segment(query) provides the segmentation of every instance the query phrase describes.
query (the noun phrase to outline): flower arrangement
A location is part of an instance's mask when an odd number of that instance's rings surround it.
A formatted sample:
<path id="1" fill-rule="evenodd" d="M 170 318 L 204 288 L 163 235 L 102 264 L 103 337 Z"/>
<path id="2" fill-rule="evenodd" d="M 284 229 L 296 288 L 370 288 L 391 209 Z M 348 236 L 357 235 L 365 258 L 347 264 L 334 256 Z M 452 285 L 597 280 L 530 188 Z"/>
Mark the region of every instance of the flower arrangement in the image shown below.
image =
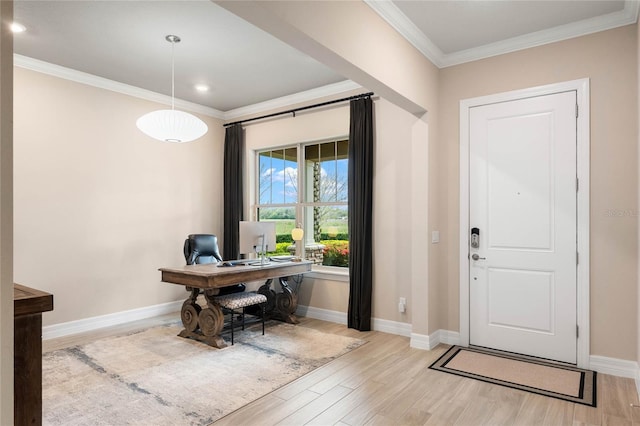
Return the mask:
<path id="1" fill-rule="evenodd" d="M 325 247 L 323 251 L 323 265 L 328 266 L 348 267 L 349 263 L 349 242 L 341 240 L 326 240 L 321 242 Z"/>

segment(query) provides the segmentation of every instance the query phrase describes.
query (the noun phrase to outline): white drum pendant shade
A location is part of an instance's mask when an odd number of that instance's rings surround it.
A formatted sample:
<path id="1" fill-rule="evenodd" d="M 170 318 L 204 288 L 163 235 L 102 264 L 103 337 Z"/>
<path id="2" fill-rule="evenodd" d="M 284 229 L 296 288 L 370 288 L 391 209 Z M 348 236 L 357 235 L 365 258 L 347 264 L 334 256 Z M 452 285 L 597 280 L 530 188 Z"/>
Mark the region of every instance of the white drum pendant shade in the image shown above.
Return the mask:
<path id="1" fill-rule="evenodd" d="M 176 143 L 189 142 L 199 138 L 208 132 L 208 126 L 201 120 L 193 115 L 182 111 L 166 109 L 164 110 L 158 110 L 145 114 L 136 121 L 137 128 L 147 135 L 157 140 Z"/>

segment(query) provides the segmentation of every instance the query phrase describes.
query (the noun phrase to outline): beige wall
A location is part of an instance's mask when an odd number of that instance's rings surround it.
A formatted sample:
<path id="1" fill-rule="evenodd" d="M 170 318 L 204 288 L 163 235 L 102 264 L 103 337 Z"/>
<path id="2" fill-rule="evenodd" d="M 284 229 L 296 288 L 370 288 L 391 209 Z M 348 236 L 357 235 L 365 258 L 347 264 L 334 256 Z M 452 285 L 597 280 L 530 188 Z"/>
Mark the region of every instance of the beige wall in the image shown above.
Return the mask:
<path id="1" fill-rule="evenodd" d="M 591 354 L 636 360 L 637 322 L 637 223 L 633 213 L 638 205 L 637 150 L 637 28 L 627 27 L 427 73 L 428 97 L 432 104 L 426 117 L 418 118 L 385 99 L 375 100 L 376 138 L 374 317 L 412 324 L 414 333 L 427 334 L 440 329 L 459 330 L 458 284 L 458 107 L 461 99 L 586 77 L 591 78 Z M 157 266 L 182 263 L 181 246 L 184 235 L 191 232 L 221 232 L 221 166 L 223 131 L 218 120 L 206 119 L 211 129 L 205 140 L 181 146 L 150 141 L 135 129 L 135 118 L 156 107 L 148 102 L 17 68 L 16 73 L 15 162 L 15 280 L 56 294 L 56 311 L 44 316 L 47 325 L 181 299 L 184 290 L 160 283 Z M 349 110 L 344 106 L 246 126 L 247 150 L 347 135 Z M 333 311 L 346 311 L 348 292 L 346 283 L 316 279 L 306 281 L 301 290 L 300 303 Z M 409 299 L 409 312 L 397 313 L 397 300 L 401 295 Z M 430 230 L 441 230 L 441 244 L 430 245 Z M 622 217 L 606 215 L 609 210 L 623 211 Z"/>
<path id="2" fill-rule="evenodd" d="M 412 289 L 411 284 L 412 263 L 427 261 L 424 253 L 417 254 L 415 260 L 411 251 L 412 230 L 411 225 L 415 211 L 411 206 L 411 194 L 414 187 L 422 188 L 421 182 L 412 182 L 412 129 L 420 120 L 384 99 L 376 99 L 374 103 L 375 133 L 374 206 L 373 210 L 374 228 L 374 248 L 373 317 L 400 322 L 411 322 L 411 305 L 405 314 L 399 313 L 397 307 L 399 297 L 406 297 L 411 304 Z M 327 109 L 299 114 L 295 118 L 287 117 L 267 122 L 248 124 L 245 129 L 248 171 L 247 182 L 255 182 L 255 150 L 348 136 L 349 130 L 349 107 L 347 103 Z M 306 277 L 300 289 L 299 303 L 306 306 L 346 313 L 348 302 L 348 282 Z M 245 205 L 253 207 L 255 198 L 252 193 Z M 424 161 L 420 166 L 424 169 Z"/>
<path id="3" fill-rule="evenodd" d="M 219 5 L 335 70 L 346 77 L 370 89 L 411 113 L 419 115 L 431 110 L 437 100 L 437 88 L 430 77 L 437 75 L 438 69 L 414 47 L 367 5 L 361 1 L 336 1 L 310 0 L 297 2 L 285 1 L 240 1 L 214 0 Z"/>
<path id="4" fill-rule="evenodd" d="M 170 144 L 152 140 L 141 133 L 134 124 L 138 117 L 152 110 L 166 107 L 124 95 L 15 67 L 15 165 L 14 169 L 15 223 L 14 265 L 16 282 L 54 293 L 55 310 L 43 316 L 45 326 L 179 300 L 185 296 L 184 288 L 160 282 L 159 267 L 184 264 L 182 245 L 186 234 L 198 232 L 221 233 L 223 129 L 219 120 L 203 117 L 210 130 L 202 139 L 186 144 Z"/>
<path id="5" fill-rule="evenodd" d="M 408 245 L 417 258 L 411 265 L 410 272 L 412 298 L 407 301 L 414 308 L 412 333 L 426 335 L 432 328 L 429 322 L 437 317 L 441 307 L 430 295 L 438 292 L 439 260 L 443 248 L 438 245 L 429 245 L 429 230 L 440 229 L 438 215 L 428 201 L 428 191 L 433 187 L 431 180 L 436 158 L 430 155 L 438 130 L 438 114 L 439 70 L 414 47 L 400 35 L 367 5 L 362 1 L 340 2 L 316 1 L 293 2 L 281 1 L 262 2 L 258 1 L 220 1 L 216 3 L 307 54 L 402 109 L 421 118 L 411 126 L 410 158 L 419 164 L 411 164 L 412 180 L 420 186 L 407 193 L 406 207 L 412 212 Z M 397 305 L 397 299 L 392 302 Z"/>
<path id="6" fill-rule="evenodd" d="M 10 24 L 13 19 L 13 1 L 2 1 L 0 5 L 0 424 L 13 424 L 13 351 L 14 347 L 13 328 L 13 193 L 13 124 L 13 108 L 12 104 L 13 82 L 13 36 L 10 30 Z"/>
<path id="7" fill-rule="evenodd" d="M 635 212 L 638 204 L 637 105 L 637 33 L 634 25 L 444 69 L 440 72 L 440 122 L 439 156 L 442 167 L 438 176 L 438 192 L 430 201 L 441 206 L 440 214 L 446 221 L 446 269 L 442 271 L 443 285 L 439 304 L 449 307 L 440 316 L 436 328 L 459 330 L 458 283 L 459 141 L 459 101 L 468 98 L 582 78 L 590 78 L 591 134 L 591 308 L 591 354 L 631 360 L 636 360 L 637 314 L 637 246 L 638 226 Z M 620 211 L 620 216 L 607 215 L 610 210 Z"/>
<path id="8" fill-rule="evenodd" d="M 638 109 L 636 119 L 636 125 L 638 133 L 638 140 L 637 144 L 638 148 L 638 157 L 637 180 L 640 193 L 640 41 L 640 25 L 636 25 L 636 45 L 637 67 L 637 80 L 636 105 Z M 638 257 L 636 258 L 638 271 L 637 295 L 636 304 L 637 308 L 636 355 L 636 361 L 640 362 L 640 196 L 639 194 L 636 212 L 638 212 L 637 219 L 639 221 L 637 243 L 638 241 Z"/>

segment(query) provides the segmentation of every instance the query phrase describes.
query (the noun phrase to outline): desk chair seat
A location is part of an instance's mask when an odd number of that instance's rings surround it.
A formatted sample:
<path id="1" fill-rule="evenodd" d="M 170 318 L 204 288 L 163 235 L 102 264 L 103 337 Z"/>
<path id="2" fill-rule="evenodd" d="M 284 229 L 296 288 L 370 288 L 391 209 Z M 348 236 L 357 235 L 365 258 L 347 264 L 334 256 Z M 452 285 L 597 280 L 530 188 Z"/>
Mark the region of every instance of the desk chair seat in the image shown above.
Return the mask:
<path id="1" fill-rule="evenodd" d="M 223 261 L 223 259 L 219 252 L 216 235 L 210 234 L 189 234 L 184 243 L 183 251 L 187 265 L 198 264 L 208 264 Z M 238 284 L 231 286 L 220 288 L 220 295 L 233 293 L 244 292 L 246 287 L 244 284 Z"/>
<path id="2" fill-rule="evenodd" d="M 262 335 L 265 335 L 265 309 L 267 301 L 267 297 L 265 295 L 253 292 L 244 292 L 218 296 L 214 298 L 215 302 L 219 304 L 224 313 L 230 314 L 231 344 L 234 345 L 234 316 L 237 310 L 242 309 L 242 330 L 245 330 L 245 319 L 246 315 L 245 308 L 249 306 L 260 305 L 260 314 L 262 325 Z"/>

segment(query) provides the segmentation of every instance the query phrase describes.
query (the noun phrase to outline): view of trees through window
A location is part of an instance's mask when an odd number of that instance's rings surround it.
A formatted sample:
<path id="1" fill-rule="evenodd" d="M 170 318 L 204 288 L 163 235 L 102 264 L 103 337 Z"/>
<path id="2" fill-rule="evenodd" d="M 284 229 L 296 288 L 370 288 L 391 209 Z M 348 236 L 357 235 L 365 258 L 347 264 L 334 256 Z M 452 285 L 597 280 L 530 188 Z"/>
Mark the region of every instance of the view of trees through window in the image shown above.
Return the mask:
<path id="1" fill-rule="evenodd" d="M 258 152 L 258 169 L 259 181 L 257 209 L 259 221 L 276 221 L 277 247 L 276 253 L 289 255 L 292 244 L 291 230 L 297 226 L 304 228 L 305 257 L 319 264 L 330 266 L 348 267 L 349 250 L 347 197 L 348 193 L 348 140 L 334 141 L 300 145 L 294 147 Z"/>

